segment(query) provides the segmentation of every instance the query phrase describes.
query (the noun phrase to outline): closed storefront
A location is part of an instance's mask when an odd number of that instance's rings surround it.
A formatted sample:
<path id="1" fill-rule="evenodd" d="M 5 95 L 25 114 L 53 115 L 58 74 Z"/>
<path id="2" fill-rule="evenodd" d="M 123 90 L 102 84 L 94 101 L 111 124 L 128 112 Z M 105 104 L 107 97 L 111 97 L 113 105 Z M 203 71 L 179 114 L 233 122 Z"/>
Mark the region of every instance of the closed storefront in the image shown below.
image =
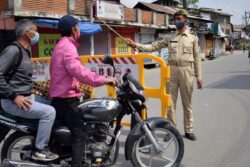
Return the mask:
<path id="1" fill-rule="evenodd" d="M 216 56 L 223 54 L 225 50 L 225 46 L 224 43 L 225 43 L 223 38 L 215 38 L 214 41 L 214 45 L 215 51 L 214 49 L 215 55 Z"/>
<path id="2" fill-rule="evenodd" d="M 135 53 L 134 49 L 133 49 L 127 45 L 125 41 L 113 33 L 111 33 L 111 48 L 112 46 L 111 53 L 114 54 L 131 54 Z M 139 28 L 116 28 L 116 31 L 121 34 L 124 38 L 135 40 L 135 33 L 139 31 Z"/>
<path id="3" fill-rule="evenodd" d="M 94 49 L 95 55 L 105 54 L 109 53 L 109 42 L 110 44 L 109 37 L 109 32 L 105 30 L 102 31 L 95 34 L 94 35 Z M 80 46 L 78 50 L 80 55 L 90 55 L 90 36 L 88 35 L 82 35 L 79 41 L 80 45 Z"/>
<path id="4" fill-rule="evenodd" d="M 197 34 L 199 39 L 199 43 L 200 55 L 202 59 L 205 59 L 206 48 L 206 44 L 205 35 L 201 33 L 199 33 Z"/>

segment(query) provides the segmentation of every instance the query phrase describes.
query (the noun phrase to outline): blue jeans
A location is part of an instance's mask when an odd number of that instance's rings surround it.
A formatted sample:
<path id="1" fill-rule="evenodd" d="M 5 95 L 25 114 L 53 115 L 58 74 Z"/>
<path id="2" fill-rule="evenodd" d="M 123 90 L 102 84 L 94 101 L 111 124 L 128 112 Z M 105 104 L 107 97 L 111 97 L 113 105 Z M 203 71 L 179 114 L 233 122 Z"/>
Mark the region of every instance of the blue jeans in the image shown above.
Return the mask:
<path id="1" fill-rule="evenodd" d="M 39 122 L 35 145 L 37 149 L 42 149 L 47 145 L 48 145 L 51 133 L 52 128 L 55 118 L 56 114 L 55 109 L 51 106 L 34 101 L 31 96 L 28 96 L 27 99 L 31 100 L 32 104 L 30 108 L 29 108 L 27 112 L 21 109 L 9 99 L 1 99 L 1 105 L 4 111 L 8 113 L 19 117 L 31 119 L 39 119 Z"/>

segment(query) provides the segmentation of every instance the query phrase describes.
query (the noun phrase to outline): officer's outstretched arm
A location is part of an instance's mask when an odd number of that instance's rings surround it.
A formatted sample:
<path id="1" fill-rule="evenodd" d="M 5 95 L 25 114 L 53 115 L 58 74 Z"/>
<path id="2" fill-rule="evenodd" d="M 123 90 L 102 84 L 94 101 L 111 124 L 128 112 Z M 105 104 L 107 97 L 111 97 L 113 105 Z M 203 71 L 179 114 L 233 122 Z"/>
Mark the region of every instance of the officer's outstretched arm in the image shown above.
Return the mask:
<path id="1" fill-rule="evenodd" d="M 154 42 L 155 43 L 143 45 L 143 44 L 136 43 L 136 48 L 141 51 L 150 52 L 158 51 L 159 50 L 163 48 L 166 48 L 168 46 L 167 41 L 167 40 L 165 37 L 163 40 Z"/>

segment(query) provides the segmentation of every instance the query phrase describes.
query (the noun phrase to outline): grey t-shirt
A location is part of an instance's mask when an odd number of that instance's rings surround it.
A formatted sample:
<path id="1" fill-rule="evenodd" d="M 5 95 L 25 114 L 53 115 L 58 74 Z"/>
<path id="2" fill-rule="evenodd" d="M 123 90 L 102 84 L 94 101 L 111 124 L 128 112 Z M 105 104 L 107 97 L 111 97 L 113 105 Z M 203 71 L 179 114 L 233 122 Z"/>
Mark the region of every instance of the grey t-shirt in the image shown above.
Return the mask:
<path id="1" fill-rule="evenodd" d="M 0 55 L 0 98 L 8 98 L 12 99 L 16 95 L 30 95 L 32 91 L 33 82 L 32 81 L 32 67 L 30 55 L 30 51 L 24 48 L 23 48 L 20 44 L 23 55 L 22 61 L 20 65 L 17 69 L 15 74 L 10 79 L 8 84 L 6 80 L 6 75 L 9 71 L 13 69 L 18 60 L 18 56 L 20 56 L 18 47 L 13 45 L 9 45 L 11 46 L 6 47 L 2 53 Z"/>

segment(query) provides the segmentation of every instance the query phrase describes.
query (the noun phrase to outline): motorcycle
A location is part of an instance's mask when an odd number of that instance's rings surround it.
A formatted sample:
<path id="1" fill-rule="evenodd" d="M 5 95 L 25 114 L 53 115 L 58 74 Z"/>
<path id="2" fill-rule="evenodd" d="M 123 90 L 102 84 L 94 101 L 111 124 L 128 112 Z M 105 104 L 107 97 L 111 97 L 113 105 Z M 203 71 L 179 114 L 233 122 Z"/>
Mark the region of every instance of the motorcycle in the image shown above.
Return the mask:
<path id="1" fill-rule="evenodd" d="M 208 59 L 211 60 L 215 59 L 215 55 L 213 50 L 210 50 L 208 55 Z"/>
<path id="2" fill-rule="evenodd" d="M 125 115 L 132 115 L 134 120 L 130 131 L 126 139 L 125 146 L 125 156 L 126 160 L 130 160 L 133 166 L 137 167 L 156 166 L 175 167 L 179 166 L 184 154 L 184 145 L 183 138 L 175 127 L 171 126 L 169 121 L 160 117 L 155 117 L 142 120 L 139 113 L 146 108 L 145 101 L 145 97 L 143 93 L 143 87 L 132 76 L 130 72 L 123 76 L 123 82 L 115 86 L 117 98 L 113 99 L 105 97 L 103 98 L 96 98 L 83 101 L 79 106 L 79 112 L 83 112 L 86 127 L 88 135 L 87 143 L 85 147 L 83 159 L 85 166 L 111 166 L 115 164 L 118 158 L 119 152 L 119 138 L 122 132 L 122 120 Z M 0 142 L 3 141 L 1 153 L 1 160 L 3 163 L 3 167 L 47 167 L 54 166 L 69 167 L 71 162 L 71 134 L 69 130 L 60 120 L 56 120 L 53 128 L 49 145 L 51 150 L 59 155 L 59 158 L 51 162 L 41 162 L 32 160 L 31 156 L 37 129 L 37 120 L 30 120 L 12 116 L 3 111 L 0 111 Z M 115 72 L 114 62 L 111 56 L 105 56 L 103 62 L 112 66 Z M 14 132 L 9 135 L 10 130 Z"/>

